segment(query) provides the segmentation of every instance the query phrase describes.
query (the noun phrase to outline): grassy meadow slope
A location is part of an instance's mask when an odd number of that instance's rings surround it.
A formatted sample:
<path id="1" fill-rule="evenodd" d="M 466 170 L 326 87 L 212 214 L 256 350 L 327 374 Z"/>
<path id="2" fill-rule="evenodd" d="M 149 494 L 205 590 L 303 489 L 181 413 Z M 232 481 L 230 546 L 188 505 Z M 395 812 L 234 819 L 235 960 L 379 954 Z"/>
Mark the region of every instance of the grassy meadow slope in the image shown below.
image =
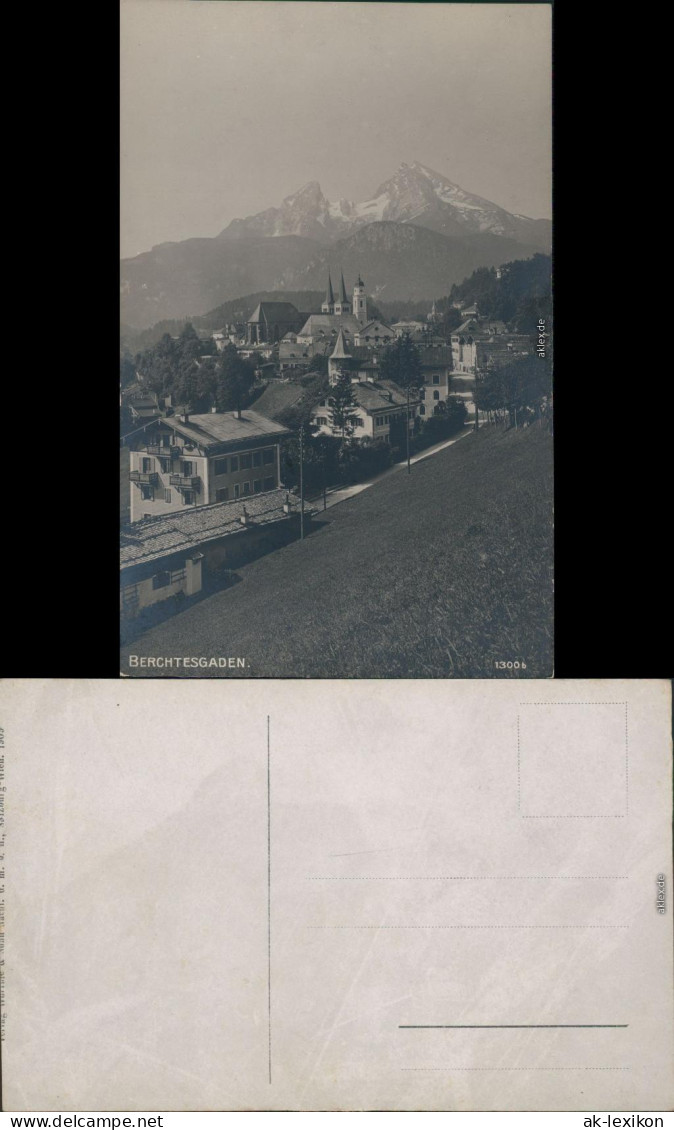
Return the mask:
<path id="1" fill-rule="evenodd" d="M 409 477 L 403 468 L 318 518 L 313 534 L 238 570 L 242 583 L 210 596 L 142 635 L 123 650 L 122 669 L 141 675 L 141 670 L 127 667 L 127 656 L 245 656 L 249 666 L 245 671 L 221 671 L 224 676 L 403 678 L 546 677 L 552 675 L 552 438 L 538 427 L 508 431 L 490 426 L 414 466 Z M 526 670 L 496 670 L 496 660 L 526 662 Z M 218 669 L 196 669 L 192 674 L 203 677 Z M 160 668 L 142 674 L 162 675 Z"/>

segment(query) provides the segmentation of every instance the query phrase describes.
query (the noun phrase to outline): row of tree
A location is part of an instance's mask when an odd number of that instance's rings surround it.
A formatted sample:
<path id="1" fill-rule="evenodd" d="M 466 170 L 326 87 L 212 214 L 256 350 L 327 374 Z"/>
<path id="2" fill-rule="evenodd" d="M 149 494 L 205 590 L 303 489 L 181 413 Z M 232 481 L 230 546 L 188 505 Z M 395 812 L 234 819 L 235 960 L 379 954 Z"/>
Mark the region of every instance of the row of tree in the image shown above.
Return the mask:
<path id="1" fill-rule="evenodd" d="M 552 385 L 549 359 L 536 355 L 516 359 L 507 364 L 492 363 L 476 374 L 474 400 L 478 412 L 482 411 L 490 422 L 502 421 L 509 426 L 515 426 L 539 418 L 549 418 L 552 404 Z"/>
<path id="2" fill-rule="evenodd" d="M 502 266 L 498 274 L 495 268 L 480 267 L 461 283 L 453 285 L 449 294 L 436 302 L 437 309 L 443 316 L 454 320 L 463 316 L 453 307 L 452 303 L 477 304 L 481 316 L 508 322 L 517 332 L 534 334 L 538 317 L 545 317 L 550 326 L 551 308 L 551 272 L 552 264 L 550 256 L 536 253 L 530 259 L 513 261 Z"/>
<path id="3" fill-rule="evenodd" d="M 193 412 L 206 411 L 213 407 L 218 411 L 242 410 L 251 402 L 258 358 L 245 359 L 240 356 L 235 346 L 229 343 L 222 352 L 218 352 L 210 339 L 202 340 L 189 322 L 176 338 L 166 333 L 156 345 L 136 355 L 133 364 L 143 389 L 162 399 L 171 398 L 172 405 L 189 405 Z"/>

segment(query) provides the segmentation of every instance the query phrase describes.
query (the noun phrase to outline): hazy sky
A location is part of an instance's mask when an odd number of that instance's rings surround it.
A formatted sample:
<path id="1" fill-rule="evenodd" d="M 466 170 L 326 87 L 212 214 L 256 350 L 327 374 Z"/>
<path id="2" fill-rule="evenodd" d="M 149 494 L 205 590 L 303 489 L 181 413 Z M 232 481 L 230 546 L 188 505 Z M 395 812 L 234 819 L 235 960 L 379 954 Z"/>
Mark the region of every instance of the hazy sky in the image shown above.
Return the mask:
<path id="1" fill-rule="evenodd" d="M 465 188 L 513 211 L 537 218 L 551 216 L 551 10 L 547 4 L 377 3 L 306 0 L 121 0 L 122 255 L 134 255 L 162 241 L 216 235 L 229 221 L 274 206 L 309 180 L 318 180 L 328 199 L 366 200 L 404 162 L 422 161 Z"/>

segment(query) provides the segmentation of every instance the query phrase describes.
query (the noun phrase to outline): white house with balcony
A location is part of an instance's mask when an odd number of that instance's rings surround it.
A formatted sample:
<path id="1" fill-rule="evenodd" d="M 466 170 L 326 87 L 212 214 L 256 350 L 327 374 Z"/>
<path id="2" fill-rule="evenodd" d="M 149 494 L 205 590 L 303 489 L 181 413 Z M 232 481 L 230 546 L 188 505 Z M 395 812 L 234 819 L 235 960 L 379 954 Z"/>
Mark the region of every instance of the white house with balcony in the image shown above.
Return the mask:
<path id="1" fill-rule="evenodd" d="M 290 434 L 288 428 L 249 409 L 239 412 L 170 416 L 154 421 L 135 437 L 130 455 L 131 522 L 163 516 L 171 512 L 252 496 L 277 489 L 280 484 L 280 442 Z"/>

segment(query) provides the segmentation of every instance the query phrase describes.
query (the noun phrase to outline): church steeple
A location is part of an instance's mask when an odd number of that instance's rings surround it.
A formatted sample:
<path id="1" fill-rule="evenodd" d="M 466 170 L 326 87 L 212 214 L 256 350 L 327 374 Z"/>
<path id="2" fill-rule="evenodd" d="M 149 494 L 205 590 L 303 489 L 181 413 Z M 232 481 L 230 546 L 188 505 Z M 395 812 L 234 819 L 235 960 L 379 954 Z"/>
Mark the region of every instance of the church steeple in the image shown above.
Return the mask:
<path id="1" fill-rule="evenodd" d="M 330 271 L 328 277 L 328 285 L 325 298 L 322 307 L 322 313 L 330 314 L 334 313 L 334 308 L 335 302 L 333 289 L 331 280 Z"/>
<path id="2" fill-rule="evenodd" d="M 343 328 L 340 328 L 334 349 L 328 360 L 328 372 L 330 383 L 332 384 L 336 383 L 343 372 L 348 371 L 349 367 L 349 362 L 353 356 L 347 351 Z"/>
<path id="3" fill-rule="evenodd" d="M 363 281 L 359 273 L 353 292 L 353 314 L 363 326 L 368 322 L 367 310 L 367 300 Z"/>
<path id="4" fill-rule="evenodd" d="M 351 313 L 351 305 L 347 296 L 343 273 L 343 270 L 341 274 L 339 294 L 339 298 L 334 307 L 334 314 L 345 315 Z"/>
<path id="5" fill-rule="evenodd" d="M 350 358 L 352 355 L 346 351 L 346 346 L 343 329 L 340 328 L 333 352 L 332 353 L 330 359 L 335 359 L 342 360 Z"/>

